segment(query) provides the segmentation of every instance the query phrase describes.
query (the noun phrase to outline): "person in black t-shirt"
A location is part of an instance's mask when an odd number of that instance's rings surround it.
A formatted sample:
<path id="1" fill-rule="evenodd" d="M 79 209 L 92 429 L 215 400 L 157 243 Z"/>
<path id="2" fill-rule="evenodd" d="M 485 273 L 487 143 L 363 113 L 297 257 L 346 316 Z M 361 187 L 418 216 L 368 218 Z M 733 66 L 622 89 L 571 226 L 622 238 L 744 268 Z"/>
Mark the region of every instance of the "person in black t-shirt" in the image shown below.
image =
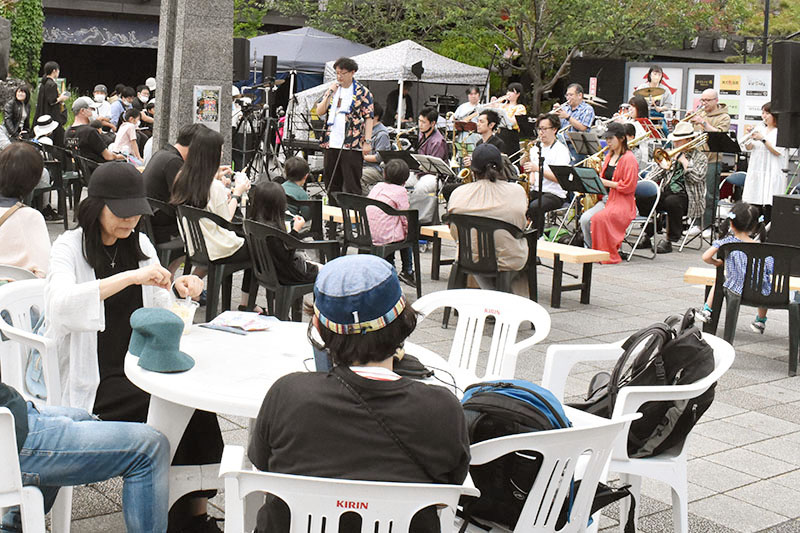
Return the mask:
<path id="1" fill-rule="evenodd" d="M 468 471 L 470 455 L 466 423 L 460 403 L 447 388 L 422 383 L 400 376 L 393 371 L 393 360 L 416 325 L 416 312 L 405 300 L 394 268 L 382 258 L 370 255 L 348 255 L 330 261 L 319 271 L 314 288 L 315 302 L 309 332 L 318 333 L 324 347 L 312 340 L 318 350 L 327 350 L 334 366 L 329 372 L 306 372 L 289 374 L 276 381 L 267 393 L 251 433 L 248 456 L 258 470 L 300 475 L 360 480 L 462 484 Z M 282 533 L 288 531 L 290 511 L 282 501 L 270 496 L 258 515 L 256 532 Z M 425 508 L 412 519 L 410 532 L 439 532 L 439 522 L 434 508 Z M 356 525 L 343 517 L 339 532 L 360 531 L 360 522 Z"/>
<path id="2" fill-rule="evenodd" d="M 70 96 L 67 92 L 59 95 L 59 89 L 55 81 L 60 75 L 60 68 L 57 62 L 49 61 L 44 66 L 44 75 L 41 81 L 37 98 L 36 115 L 35 113 L 34 122 L 41 116 L 46 115 L 50 115 L 59 125 L 50 136 L 53 140 L 54 145 L 60 147 L 64 147 L 64 126 L 67 121 L 67 114 L 63 104 Z"/>
<path id="3" fill-rule="evenodd" d="M 93 116 L 93 112 L 99 105 L 88 97 L 80 97 L 74 101 L 72 108 L 75 118 L 73 124 L 67 132 L 66 137 L 70 139 L 77 138 L 80 155 L 98 163 L 115 160 L 125 160 L 125 155 L 110 152 L 98 129 L 94 128 L 90 125 Z"/>
<path id="4" fill-rule="evenodd" d="M 197 132 L 207 127 L 201 124 L 191 124 L 181 128 L 175 144 L 167 146 L 153 154 L 142 174 L 148 197 L 164 202 L 169 203 L 175 178 L 182 167 L 190 146 Z M 163 243 L 178 235 L 178 231 L 176 219 L 172 214 L 161 211 L 156 211 L 151 219 L 156 243 Z"/>

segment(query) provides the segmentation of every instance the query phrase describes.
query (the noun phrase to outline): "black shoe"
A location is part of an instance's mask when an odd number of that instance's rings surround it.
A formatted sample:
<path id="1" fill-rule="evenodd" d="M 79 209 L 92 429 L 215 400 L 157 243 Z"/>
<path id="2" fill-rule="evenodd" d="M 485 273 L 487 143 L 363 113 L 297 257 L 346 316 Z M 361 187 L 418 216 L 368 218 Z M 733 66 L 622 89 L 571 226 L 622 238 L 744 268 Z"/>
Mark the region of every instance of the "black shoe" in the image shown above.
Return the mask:
<path id="1" fill-rule="evenodd" d="M 656 248 L 657 254 L 665 254 L 673 252 L 672 242 L 668 240 L 664 239 L 659 242 Z"/>
<path id="2" fill-rule="evenodd" d="M 41 212 L 43 216 L 47 222 L 59 222 L 63 221 L 63 217 L 55 210 L 49 205 L 45 206 Z"/>
<path id="3" fill-rule="evenodd" d="M 409 272 L 401 271 L 398 275 L 399 280 L 408 285 L 412 287 L 416 287 L 416 282 L 415 277 L 413 272 Z"/>
<path id="4" fill-rule="evenodd" d="M 638 248 L 641 249 L 652 249 L 652 241 L 650 237 L 646 236 L 640 240 Z"/>

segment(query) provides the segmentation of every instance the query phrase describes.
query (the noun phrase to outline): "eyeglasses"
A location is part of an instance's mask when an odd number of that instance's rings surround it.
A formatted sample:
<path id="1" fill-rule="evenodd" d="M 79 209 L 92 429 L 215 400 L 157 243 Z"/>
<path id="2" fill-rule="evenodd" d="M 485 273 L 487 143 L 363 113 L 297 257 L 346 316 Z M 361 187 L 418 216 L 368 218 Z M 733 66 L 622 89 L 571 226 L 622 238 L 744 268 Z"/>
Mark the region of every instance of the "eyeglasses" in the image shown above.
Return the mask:
<path id="1" fill-rule="evenodd" d="M 537 131 L 541 132 L 544 131 L 557 129 L 554 127 L 539 127 L 538 129 L 537 127 Z"/>
<path id="2" fill-rule="evenodd" d="M 717 100 L 718 98 L 714 97 L 716 98 L 702 98 L 698 101 L 703 102 L 709 102 Z"/>

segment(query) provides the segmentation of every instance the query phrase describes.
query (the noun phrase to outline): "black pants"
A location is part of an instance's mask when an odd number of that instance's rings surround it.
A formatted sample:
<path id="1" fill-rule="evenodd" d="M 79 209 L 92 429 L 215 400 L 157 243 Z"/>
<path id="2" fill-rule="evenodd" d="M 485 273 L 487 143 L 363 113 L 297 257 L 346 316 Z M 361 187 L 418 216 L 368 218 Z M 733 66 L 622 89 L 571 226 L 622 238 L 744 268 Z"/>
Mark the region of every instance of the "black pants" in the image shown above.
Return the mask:
<path id="1" fill-rule="evenodd" d="M 226 262 L 236 263 L 237 262 L 245 262 L 250 260 L 250 256 L 249 249 L 246 243 L 245 243 L 232 255 L 228 257 Z M 242 292 L 249 292 L 252 278 L 252 268 L 244 269 L 241 287 Z"/>
<path id="2" fill-rule="evenodd" d="M 528 217 L 534 222 L 536 228 L 543 227 L 543 218 L 546 212 L 558 209 L 566 202 L 565 198 L 558 197 L 557 195 L 547 192 L 541 193 L 535 190 L 530 190 L 529 197 L 531 200 L 527 213 Z M 539 211 L 539 199 L 540 193 L 542 197 L 541 201 L 542 205 L 541 211 Z"/>
<path id="3" fill-rule="evenodd" d="M 362 151 L 355 150 L 326 149 L 324 153 L 323 174 L 323 179 L 329 194 L 329 203 L 333 204 L 330 197 L 330 193 L 342 191 L 343 192 L 362 195 L 361 182 L 363 159 Z"/>
<path id="4" fill-rule="evenodd" d="M 666 191 L 662 193 L 657 209 L 667 212 L 667 238 L 673 242 L 678 242 L 682 234 L 682 217 L 688 213 L 688 197 L 685 192 L 679 193 L 674 193 L 670 191 Z M 655 197 L 649 197 L 647 198 L 637 198 L 636 201 L 637 208 L 641 216 L 646 216 L 652 208 L 655 201 Z M 653 237 L 653 225 L 649 223 L 645 229 L 646 236 Z M 662 228 L 659 226 L 659 233 Z"/>

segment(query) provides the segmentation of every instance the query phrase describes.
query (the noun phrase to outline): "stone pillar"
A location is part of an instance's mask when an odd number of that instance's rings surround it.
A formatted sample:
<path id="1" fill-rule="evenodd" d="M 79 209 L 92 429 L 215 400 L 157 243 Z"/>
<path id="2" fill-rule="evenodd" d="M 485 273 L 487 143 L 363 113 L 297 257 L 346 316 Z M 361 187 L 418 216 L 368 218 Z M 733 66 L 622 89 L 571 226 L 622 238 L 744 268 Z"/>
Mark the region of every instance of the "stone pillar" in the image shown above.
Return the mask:
<path id="1" fill-rule="evenodd" d="M 0 80 L 5 80 L 9 74 L 9 59 L 11 40 L 11 26 L 10 21 L 4 18 L 0 17 Z"/>
<path id="2" fill-rule="evenodd" d="M 194 87 L 200 85 L 221 86 L 219 107 L 220 131 L 225 139 L 223 163 L 230 162 L 231 126 L 233 47 L 233 0 L 161 0 L 157 65 L 157 115 L 154 131 L 154 151 L 174 142 L 181 127 L 193 123 L 194 107 Z"/>

